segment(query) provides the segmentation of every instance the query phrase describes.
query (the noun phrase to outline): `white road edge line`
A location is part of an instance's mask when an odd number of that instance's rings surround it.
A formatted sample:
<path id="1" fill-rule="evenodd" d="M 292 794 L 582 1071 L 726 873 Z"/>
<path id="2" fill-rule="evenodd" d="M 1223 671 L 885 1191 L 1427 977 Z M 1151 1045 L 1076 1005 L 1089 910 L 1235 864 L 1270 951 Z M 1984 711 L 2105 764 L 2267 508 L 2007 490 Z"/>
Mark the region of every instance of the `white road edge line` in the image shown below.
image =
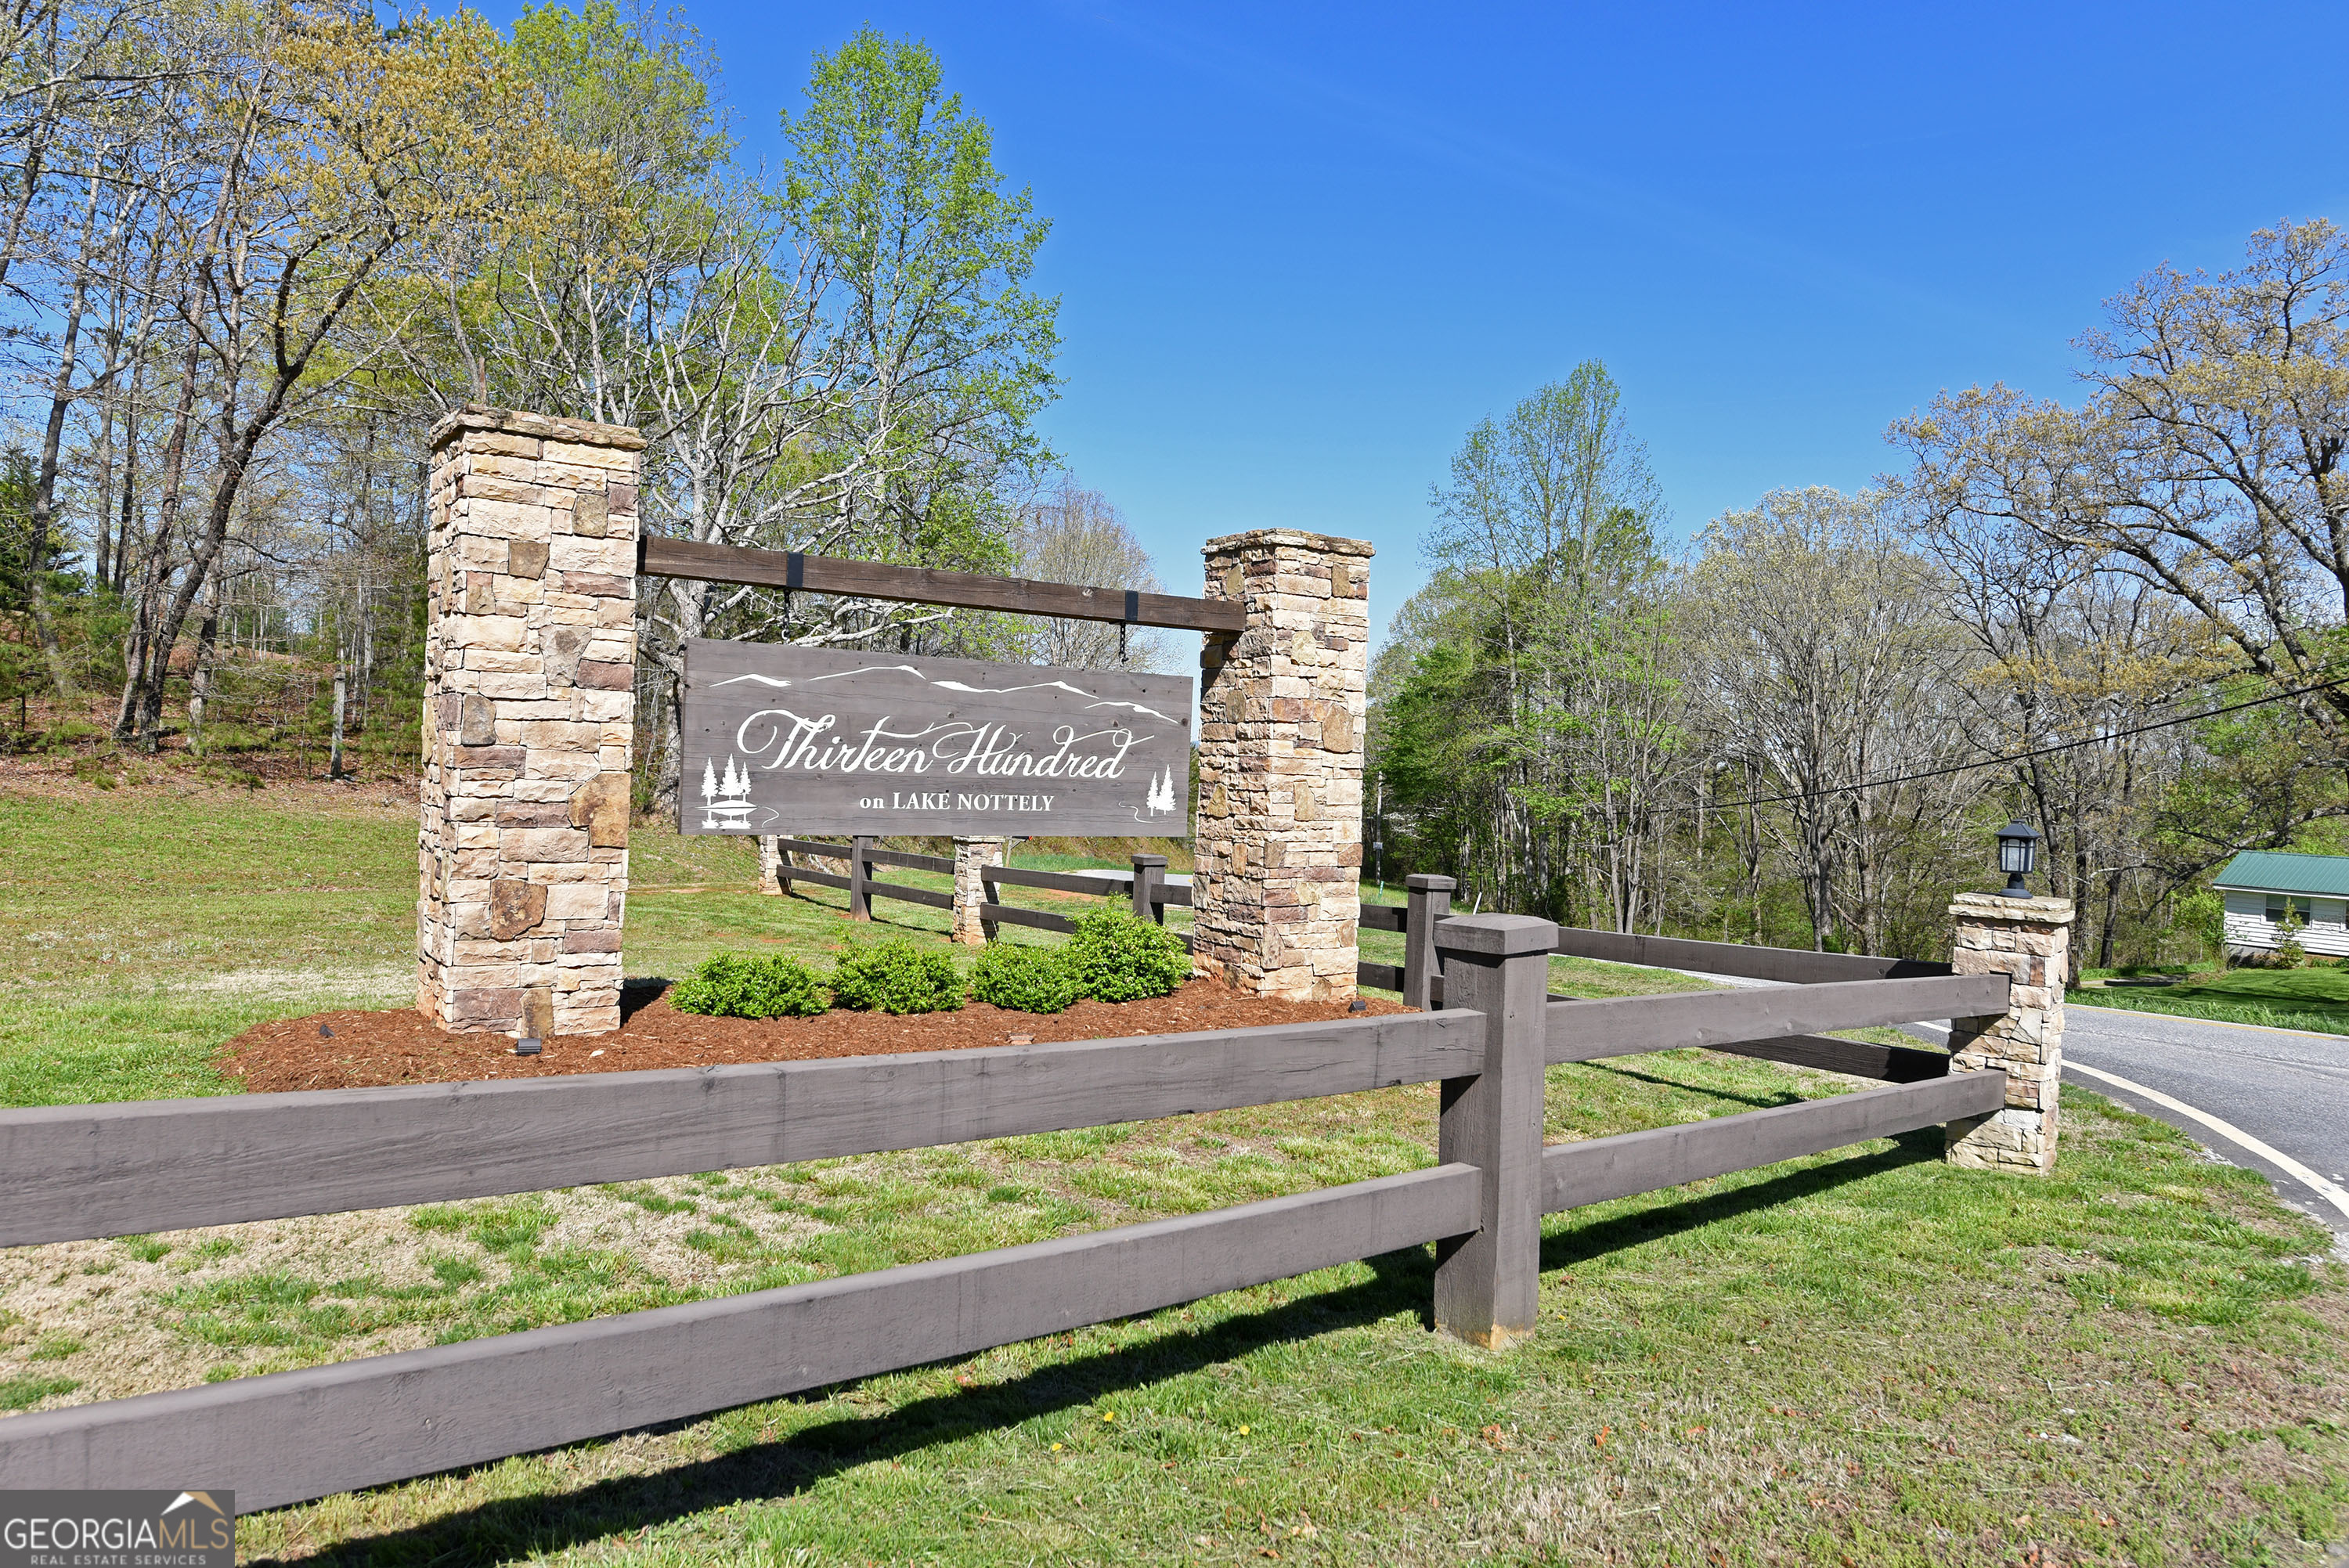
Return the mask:
<path id="1" fill-rule="evenodd" d="M 2064 1063 L 2064 1071 L 2082 1073 L 2128 1092 L 2137 1094 L 2202 1124 L 2279 1167 L 2349 1216 L 2349 1191 L 2273 1148 L 2224 1120 L 2148 1087 L 2075 1061 Z M 1915 1026 L 1946 1036 L 1950 1031 L 1943 1026 L 1925 1023 Z M 2163 1015 L 2137 1015 L 2149 1016 L 2168 1016 Z"/>
<path id="2" fill-rule="evenodd" d="M 2349 1192 L 2296 1161 L 2222 1119 L 2163 1093 L 2118 1076 L 2075 1062 L 2064 1063 L 2065 1071 L 2081 1073 L 2127 1092 L 2140 1096 L 2200 1123 L 2287 1172 L 2349 1217 Z"/>

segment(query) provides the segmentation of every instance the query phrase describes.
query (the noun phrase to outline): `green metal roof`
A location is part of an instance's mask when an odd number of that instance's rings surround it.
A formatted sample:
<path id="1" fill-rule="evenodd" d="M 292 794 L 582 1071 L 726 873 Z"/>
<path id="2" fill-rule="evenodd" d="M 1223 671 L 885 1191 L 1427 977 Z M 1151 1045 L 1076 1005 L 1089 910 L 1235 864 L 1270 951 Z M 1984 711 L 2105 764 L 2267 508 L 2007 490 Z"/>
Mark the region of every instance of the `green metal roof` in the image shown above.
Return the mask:
<path id="1" fill-rule="evenodd" d="M 2251 851 L 2238 854 L 2214 881 L 2218 888 L 2349 898 L 2349 857 L 2268 851 Z"/>

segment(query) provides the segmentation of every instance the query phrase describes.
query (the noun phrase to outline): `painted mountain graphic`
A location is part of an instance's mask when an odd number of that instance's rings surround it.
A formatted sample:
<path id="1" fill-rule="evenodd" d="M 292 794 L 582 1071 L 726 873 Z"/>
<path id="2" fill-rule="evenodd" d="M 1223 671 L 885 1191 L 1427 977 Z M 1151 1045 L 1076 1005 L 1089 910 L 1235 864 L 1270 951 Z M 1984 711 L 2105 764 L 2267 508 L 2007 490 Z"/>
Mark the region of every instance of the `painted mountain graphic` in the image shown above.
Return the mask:
<path id="1" fill-rule="evenodd" d="M 1187 727 L 1186 721 L 1140 703 L 1097 697 L 1095 694 L 1064 681 L 1051 680 L 1001 686 L 978 686 L 952 679 L 931 677 L 910 665 L 870 665 L 813 676 L 792 678 L 769 676 L 754 673 L 740 674 L 714 683 L 715 687 L 750 682 L 778 689 L 815 686 L 829 681 L 884 675 L 903 675 L 934 689 L 968 695 L 1009 695 L 1035 690 L 1060 690 L 1087 700 L 1088 707 L 1122 708 L 1154 717 L 1178 727 Z"/>

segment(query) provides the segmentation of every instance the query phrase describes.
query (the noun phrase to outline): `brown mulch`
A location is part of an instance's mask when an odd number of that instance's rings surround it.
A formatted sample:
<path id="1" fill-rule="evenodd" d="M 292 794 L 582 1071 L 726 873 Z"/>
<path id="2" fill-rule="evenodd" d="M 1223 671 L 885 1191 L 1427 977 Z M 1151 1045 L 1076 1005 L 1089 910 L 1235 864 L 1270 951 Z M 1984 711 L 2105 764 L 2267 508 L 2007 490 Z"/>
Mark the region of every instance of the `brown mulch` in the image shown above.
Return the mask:
<path id="1" fill-rule="evenodd" d="M 1294 1003 L 1236 994 L 1216 981 L 1195 979 L 1169 996 L 1117 1005 L 1085 1000 L 1055 1016 L 1031 1016 L 974 1002 L 956 1012 L 900 1017 L 836 1009 L 816 1017 L 757 1020 L 703 1016 L 678 1012 L 648 987 L 629 989 L 622 1029 L 596 1037 L 555 1037 L 537 1057 L 517 1057 L 509 1037 L 492 1034 L 448 1034 L 412 1010 L 330 1012 L 257 1026 L 226 1043 L 221 1066 L 254 1093 L 679 1068 L 981 1047 L 1011 1044 L 1016 1035 L 1044 1042 L 1225 1029 L 1407 1012 L 1398 1001 L 1371 999 L 1365 1014 L 1351 1014 L 1346 1003 Z"/>

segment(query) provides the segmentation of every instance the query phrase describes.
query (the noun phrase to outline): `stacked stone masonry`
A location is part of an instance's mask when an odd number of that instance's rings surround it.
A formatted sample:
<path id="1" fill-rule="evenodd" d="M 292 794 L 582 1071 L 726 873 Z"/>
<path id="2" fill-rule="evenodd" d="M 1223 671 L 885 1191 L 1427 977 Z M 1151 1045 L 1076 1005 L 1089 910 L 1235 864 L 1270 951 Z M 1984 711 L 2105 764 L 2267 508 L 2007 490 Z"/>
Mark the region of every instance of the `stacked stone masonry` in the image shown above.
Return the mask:
<path id="1" fill-rule="evenodd" d="M 1194 840 L 1195 957 L 1199 969 L 1243 991 L 1298 1000 L 1349 999 L 1354 995 L 1358 950 L 1362 751 L 1369 638 L 1368 561 L 1373 551 L 1366 542 L 1285 530 L 1266 530 L 1217 539 L 1206 545 L 1206 597 L 1243 603 L 1247 626 L 1238 634 L 1209 634 L 1201 659 L 1198 803 Z"/>
<path id="2" fill-rule="evenodd" d="M 632 740 L 639 433 L 626 428 L 471 406 L 447 417 L 433 430 L 424 779 L 419 853 L 419 1011 L 445 1029 L 540 1036 L 598 1034 L 619 1027 Z"/>
<path id="3" fill-rule="evenodd" d="M 1997 1070 L 2007 1076 L 2006 1107 L 1987 1118 L 1951 1124 L 1947 1131 L 1948 1160 L 1960 1166 L 2044 1173 L 2052 1171 L 2056 1155 L 2064 992 L 2073 909 L 2070 901 L 2050 898 L 2013 899 L 1985 894 L 1961 894 L 1950 908 L 1953 924 L 1952 966 L 1960 974 L 2003 974 L 2013 982 L 2006 1014 L 1951 1020 L 1952 1071 Z"/>
<path id="4" fill-rule="evenodd" d="M 986 868 L 1004 865 L 1007 840 L 983 837 L 954 839 L 953 940 L 966 945 L 981 945 L 996 935 L 997 923 L 983 918 L 980 907 L 989 901 L 983 873 Z"/>

